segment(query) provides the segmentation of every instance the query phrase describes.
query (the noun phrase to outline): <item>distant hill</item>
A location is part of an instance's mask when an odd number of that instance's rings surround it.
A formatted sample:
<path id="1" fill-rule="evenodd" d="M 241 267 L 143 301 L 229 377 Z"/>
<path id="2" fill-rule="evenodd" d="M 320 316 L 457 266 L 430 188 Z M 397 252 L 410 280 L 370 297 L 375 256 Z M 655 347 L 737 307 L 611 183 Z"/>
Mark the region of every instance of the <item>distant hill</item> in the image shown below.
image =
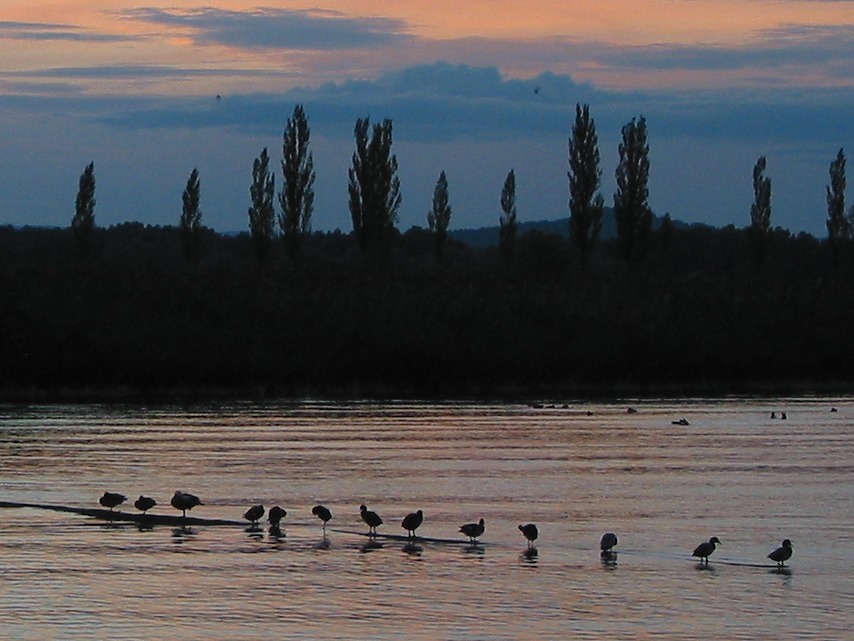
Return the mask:
<path id="1" fill-rule="evenodd" d="M 472 229 L 460 229 L 450 230 L 449 235 L 455 240 L 472 247 L 481 248 L 498 245 L 499 227 L 495 226 L 483 227 Z M 517 233 L 520 237 L 529 231 L 538 231 L 542 233 L 551 233 L 566 237 L 569 235 L 569 217 L 556 220 L 549 220 L 518 222 Z M 617 237 L 617 231 L 613 208 L 605 208 L 603 214 L 603 223 L 600 235 L 600 240 L 609 240 Z M 653 229 L 658 229 L 663 217 L 653 216 Z M 679 228 L 689 227 L 688 223 L 672 220 L 674 227 Z"/>

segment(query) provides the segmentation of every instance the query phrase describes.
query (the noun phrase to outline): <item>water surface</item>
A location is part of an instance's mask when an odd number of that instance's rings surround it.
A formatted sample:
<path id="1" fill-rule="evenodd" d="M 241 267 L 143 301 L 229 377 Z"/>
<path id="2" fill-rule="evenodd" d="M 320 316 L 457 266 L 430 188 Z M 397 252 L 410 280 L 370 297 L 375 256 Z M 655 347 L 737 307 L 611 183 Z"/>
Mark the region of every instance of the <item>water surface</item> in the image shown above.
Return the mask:
<path id="1" fill-rule="evenodd" d="M 83 516 L 33 509 L 0 509 L 0 638 L 27 640 L 296 639 L 850 639 L 853 627 L 854 399 L 809 399 L 656 401 L 535 407 L 516 405 L 316 402 L 179 407 L 47 406 L 0 408 L 0 472 L 2 500 L 93 507 L 104 491 L 152 495 L 161 503 L 154 512 L 176 513 L 167 503 L 176 488 L 198 494 L 206 504 L 192 511 L 196 516 L 238 519 L 255 502 L 287 508 L 281 538 L 239 527 L 150 528 L 102 523 Z M 422 508 L 426 516 L 419 535 L 460 540 L 459 544 L 383 540 L 369 547 L 357 508 L 365 502 L 386 520 L 379 532 L 404 534 L 399 522 L 406 513 Z M 781 573 L 764 557 L 786 537 L 794 541 L 795 555 Z M 714 535 L 724 542 L 704 569 L 689 555 L 696 545 Z M 617 563 L 602 563 L 597 540 L 607 530 L 619 535 Z M 470 547 L 457 532 L 461 523 L 486 519 L 482 544 Z M 540 537 L 532 554 L 516 526 L 529 521 L 539 525 Z M 310 509 L 320 501 L 334 513 L 326 538 Z M 787 420 L 771 419 L 771 412 L 787 411 Z"/>

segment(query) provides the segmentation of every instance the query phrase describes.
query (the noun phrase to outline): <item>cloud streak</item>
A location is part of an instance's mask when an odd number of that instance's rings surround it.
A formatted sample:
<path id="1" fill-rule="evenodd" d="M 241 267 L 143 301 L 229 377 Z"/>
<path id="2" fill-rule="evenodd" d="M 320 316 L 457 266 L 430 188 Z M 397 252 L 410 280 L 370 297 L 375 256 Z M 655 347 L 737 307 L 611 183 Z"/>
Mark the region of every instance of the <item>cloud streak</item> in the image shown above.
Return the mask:
<path id="1" fill-rule="evenodd" d="M 133 40 L 131 37 L 89 31 L 73 25 L 29 22 L 0 21 L 0 39 L 17 40 L 87 42 L 94 43 L 113 43 Z"/>
<path id="2" fill-rule="evenodd" d="M 244 11 L 224 10 L 210 7 L 186 10 L 147 7 L 120 12 L 120 16 L 126 19 L 186 29 L 197 44 L 208 45 L 220 45 L 250 50 L 271 49 L 322 51 L 336 51 L 358 48 L 370 48 L 401 44 L 411 39 L 404 21 L 387 18 L 353 17 L 334 11 L 316 9 L 310 10 L 298 10 L 263 8 Z"/>

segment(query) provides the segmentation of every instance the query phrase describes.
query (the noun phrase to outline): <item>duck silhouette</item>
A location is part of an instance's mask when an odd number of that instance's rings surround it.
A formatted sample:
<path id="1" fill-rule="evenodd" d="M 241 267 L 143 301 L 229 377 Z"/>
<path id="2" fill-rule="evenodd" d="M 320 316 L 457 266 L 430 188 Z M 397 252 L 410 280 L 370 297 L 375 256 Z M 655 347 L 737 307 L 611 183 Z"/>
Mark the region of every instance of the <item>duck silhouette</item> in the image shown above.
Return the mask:
<path id="1" fill-rule="evenodd" d="M 708 558 L 715 550 L 717 545 L 721 544 L 719 539 L 713 536 L 706 542 L 702 543 L 696 548 L 692 554 L 692 556 L 700 558 L 700 563 L 708 565 Z"/>
<path id="2" fill-rule="evenodd" d="M 107 508 L 111 511 L 116 507 L 126 501 L 127 497 L 119 493 L 105 492 L 99 499 L 99 504 Z"/>
<path id="3" fill-rule="evenodd" d="M 363 503 L 360 507 L 360 514 L 362 519 L 369 527 L 369 534 L 377 535 L 376 528 L 384 523 L 382 519 L 376 512 L 369 510 Z"/>
<path id="4" fill-rule="evenodd" d="M 468 523 L 461 526 L 459 531 L 469 537 L 471 543 L 477 542 L 475 540 L 485 532 L 485 522 L 482 517 L 477 523 Z"/>
<path id="5" fill-rule="evenodd" d="M 419 509 L 415 512 L 407 514 L 401 522 L 401 527 L 407 530 L 409 538 L 415 538 L 415 531 L 423 523 L 423 511 Z"/>
<path id="6" fill-rule="evenodd" d="M 176 491 L 170 501 L 170 504 L 176 509 L 182 511 L 182 515 L 186 518 L 186 512 L 196 506 L 203 504 L 199 498 L 192 494 Z"/>
<path id="7" fill-rule="evenodd" d="M 778 567 L 783 567 L 785 563 L 793 554 L 793 547 L 791 542 L 788 538 L 782 541 L 782 545 L 766 556 L 777 563 Z"/>
<path id="8" fill-rule="evenodd" d="M 145 514 L 148 510 L 154 507 L 157 503 L 153 498 L 141 495 L 134 503 L 134 507 L 141 511 Z"/>

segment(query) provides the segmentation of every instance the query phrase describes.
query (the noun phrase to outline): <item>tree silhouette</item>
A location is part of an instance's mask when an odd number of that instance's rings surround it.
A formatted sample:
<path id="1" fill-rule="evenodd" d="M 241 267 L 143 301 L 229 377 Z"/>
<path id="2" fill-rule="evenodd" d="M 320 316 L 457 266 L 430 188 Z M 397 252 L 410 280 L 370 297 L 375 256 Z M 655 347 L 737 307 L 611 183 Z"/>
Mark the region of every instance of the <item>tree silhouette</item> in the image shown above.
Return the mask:
<path id="1" fill-rule="evenodd" d="M 427 216 L 429 229 L 434 235 L 436 243 L 436 252 L 437 260 L 442 261 L 447 233 L 451 216 L 451 208 L 449 204 L 449 197 L 448 184 L 445 172 L 441 171 L 434 189 L 432 207 Z"/>
<path id="2" fill-rule="evenodd" d="M 310 139 L 310 128 L 302 105 L 296 104 L 292 117 L 288 119 L 283 136 L 283 157 L 281 164 L 283 175 L 283 184 L 279 199 L 281 210 L 279 222 L 287 253 L 292 259 L 296 258 L 303 238 L 311 232 L 311 219 L 313 211 L 315 174 L 312 154 L 309 149 Z"/>
<path id="3" fill-rule="evenodd" d="M 353 227 L 361 249 L 381 258 L 387 254 L 391 237 L 396 229 L 397 213 L 401 204 L 400 183 L 397 173 L 398 166 L 396 156 L 391 153 L 392 139 L 392 122 L 389 118 L 373 126 L 372 135 L 368 136 L 370 125 L 369 118 L 359 118 L 355 124 L 354 133 L 356 148 L 352 158 L 352 168 L 348 169 L 349 181 L 349 205 Z"/>
<path id="4" fill-rule="evenodd" d="M 71 228 L 76 247 L 81 257 L 88 255 L 91 235 L 95 225 L 94 209 L 96 204 L 95 191 L 94 162 L 90 162 L 85 168 L 79 179 L 79 187 L 75 204 L 75 214 L 71 222 Z"/>
<path id="5" fill-rule="evenodd" d="M 617 228 L 618 247 L 623 258 L 627 261 L 637 260 L 645 253 L 651 232 L 652 222 L 652 213 L 648 204 L 649 148 L 647 141 L 647 129 L 645 119 L 641 116 L 637 122 L 633 119 L 622 128 L 622 141 L 618 146 L 619 162 L 615 172 L 617 190 L 614 196 L 614 211 Z"/>
<path id="6" fill-rule="evenodd" d="M 269 170 L 269 158 L 265 147 L 259 157 L 253 161 L 253 180 L 250 190 L 251 206 L 248 210 L 250 232 L 257 261 L 261 267 L 265 267 L 268 262 L 274 234 L 275 214 L 274 204 L 275 190 L 275 177 Z"/>
<path id="7" fill-rule="evenodd" d="M 517 225 L 516 191 L 514 170 L 510 170 L 505 180 L 501 193 L 500 202 L 502 211 L 499 221 L 499 250 L 502 257 L 507 262 L 511 261 L 514 253 Z"/>
<path id="8" fill-rule="evenodd" d="M 749 235 L 751 244 L 753 261 L 760 266 L 765 259 L 770 238 L 771 226 L 771 180 L 764 175 L 766 168 L 766 156 L 760 156 L 753 169 L 753 180 L 754 200 L 750 210 L 751 223 L 749 229 Z"/>
<path id="9" fill-rule="evenodd" d="M 569 170 L 568 174 L 570 198 L 569 206 L 570 212 L 570 239 L 580 253 L 582 266 L 586 265 L 601 229 L 604 203 L 602 196 L 597 194 L 600 184 L 601 172 L 599 165 L 598 139 L 594 120 L 590 117 L 589 105 L 576 104 L 576 115 L 569 144 Z"/>
<path id="10" fill-rule="evenodd" d="M 845 151 L 840 148 L 835 160 L 830 163 L 830 184 L 826 186 L 827 196 L 827 241 L 830 246 L 830 256 L 834 270 L 839 262 L 839 251 L 843 242 L 848 239 L 851 228 L 849 221 L 845 217 Z"/>
<path id="11" fill-rule="evenodd" d="M 194 168 L 189 177 L 182 195 L 183 204 L 179 231 L 183 251 L 186 257 L 192 260 L 197 259 L 200 243 L 202 224 L 202 214 L 200 210 L 200 184 L 198 168 Z"/>

